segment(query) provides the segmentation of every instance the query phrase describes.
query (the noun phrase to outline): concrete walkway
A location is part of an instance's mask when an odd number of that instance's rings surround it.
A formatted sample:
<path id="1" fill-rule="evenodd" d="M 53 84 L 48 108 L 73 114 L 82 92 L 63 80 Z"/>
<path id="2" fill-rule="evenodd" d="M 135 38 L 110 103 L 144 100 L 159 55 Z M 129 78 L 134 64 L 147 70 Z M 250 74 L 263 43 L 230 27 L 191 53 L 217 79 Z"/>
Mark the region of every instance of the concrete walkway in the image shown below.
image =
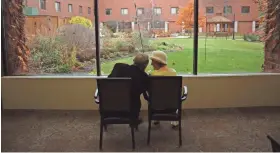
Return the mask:
<path id="1" fill-rule="evenodd" d="M 238 151 L 242 152 L 255 151 L 271 151 L 271 147 L 269 142 L 266 137 L 266 134 L 270 134 L 280 142 L 280 107 L 274 108 L 253 108 L 231 109 L 213 109 L 191 110 L 185 110 L 183 120 L 183 146 L 177 149 L 178 141 L 178 132 L 171 129 L 169 122 L 162 123 L 160 127 L 153 127 L 151 134 L 151 146 L 146 146 L 147 134 L 147 122 L 143 123 L 139 128 L 140 132 L 136 132 L 136 151 L 231 151 Z M 66 151 L 75 151 L 86 152 L 99 151 L 98 147 L 99 139 L 99 116 L 97 112 L 91 111 L 4 111 L 2 114 L 2 151 L 16 151 L 27 152 L 34 151 L 38 152 L 51 151 L 59 152 Z M 104 151 L 131 151 L 131 139 L 130 130 L 127 125 L 113 125 L 108 127 L 108 132 L 104 134 Z"/>

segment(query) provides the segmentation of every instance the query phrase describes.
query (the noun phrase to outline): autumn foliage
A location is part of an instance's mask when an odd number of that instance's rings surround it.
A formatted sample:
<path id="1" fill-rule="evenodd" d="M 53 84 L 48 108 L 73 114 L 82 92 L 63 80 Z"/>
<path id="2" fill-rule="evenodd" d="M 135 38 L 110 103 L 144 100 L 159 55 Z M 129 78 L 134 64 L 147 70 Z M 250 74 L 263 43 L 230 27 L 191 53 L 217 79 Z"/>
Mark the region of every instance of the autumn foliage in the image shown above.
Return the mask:
<path id="1" fill-rule="evenodd" d="M 178 24 L 182 26 L 185 30 L 193 28 L 194 24 L 194 4 L 193 0 L 191 0 L 184 8 L 180 8 L 179 12 L 179 16 L 177 21 L 175 22 Z M 205 25 L 206 18 L 205 17 L 200 15 L 198 18 L 199 26 L 202 27 Z M 200 12 L 199 14 L 201 14 Z"/>

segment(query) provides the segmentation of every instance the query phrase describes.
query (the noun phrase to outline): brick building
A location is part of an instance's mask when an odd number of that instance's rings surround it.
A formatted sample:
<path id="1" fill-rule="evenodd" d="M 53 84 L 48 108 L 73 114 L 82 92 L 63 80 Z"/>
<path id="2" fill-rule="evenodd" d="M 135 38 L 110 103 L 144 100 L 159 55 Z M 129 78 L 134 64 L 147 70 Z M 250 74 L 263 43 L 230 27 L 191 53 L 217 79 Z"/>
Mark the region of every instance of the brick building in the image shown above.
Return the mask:
<path id="1" fill-rule="evenodd" d="M 93 8 L 94 5 L 93 0 L 24 0 L 24 2 L 23 2 L 26 7 L 24 11 L 26 15 L 32 16 L 39 15 L 46 15 L 63 17 L 82 16 L 88 18 L 92 20 L 94 19 Z"/>
<path id="2" fill-rule="evenodd" d="M 176 23 L 178 16 L 178 10 L 183 7 L 185 7 L 190 0 L 99 0 L 99 12 L 101 25 L 102 23 L 110 24 L 114 24 L 117 30 L 121 29 L 125 27 L 133 30 L 137 27 L 135 23 L 135 17 L 137 13 L 141 22 L 146 23 L 142 25 L 145 29 L 153 28 L 160 29 L 169 32 L 178 32 L 182 30 L 182 27 Z M 208 19 L 210 19 L 216 16 L 223 16 L 233 22 L 234 26 L 228 25 L 231 28 L 236 32 L 241 34 L 253 32 L 256 30 L 258 17 L 258 6 L 251 0 L 199 0 L 199 12 Z M 65 17 L 80 15 L 93 20 L 94 16 L 93 11 L 93 6 L 94 0 L 26 0 L 26 5 L 32 9 L 38 9 L 38 15 L 49 15 Z M 217 24 L 210 30 L 216 31 L 220 31 L 223 25 Z M 201 32 L 206 32 L 206 27 L 202 27 L 198 30 Z M 137 9 L 133 6 L 135 1 Z M 152 9 L 152 2 L 154 5 L 153 10 Z M 155 14 L 151 16 L 153 11 Z M 235 14 L 235 20 L 233 19 Z"/>

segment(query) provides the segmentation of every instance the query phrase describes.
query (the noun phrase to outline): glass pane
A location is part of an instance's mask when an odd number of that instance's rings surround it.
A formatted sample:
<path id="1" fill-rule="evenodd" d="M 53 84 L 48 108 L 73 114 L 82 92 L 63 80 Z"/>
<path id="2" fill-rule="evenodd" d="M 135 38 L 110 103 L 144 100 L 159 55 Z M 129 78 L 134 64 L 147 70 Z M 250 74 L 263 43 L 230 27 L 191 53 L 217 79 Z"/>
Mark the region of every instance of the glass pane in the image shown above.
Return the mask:
<path id="1" fill-rule="evenodd" d="M 95 44 L 94 19 L 93 15 L 84 14 L 77 17 L 78 11 L 72 13 L 72 5 L 68 5 L 70 1 L 60 1 L 60 3 L 52 1 L 39 0 L 32 3 L 27 2 L 25 7 L 22 6 L 22 0 L 15 1 L 5 0 L 3 5 L 8 7 L 3 7 L 7 13 L 3 14 L 5 30 L 4 32 L 6 37 L 7 57 L 7 64 L 9 75 L 90 75 L 95 69 Z M 60 16 L 54 16 L 52 9 L 47 9 L 42 12 L 40 10 L 43 5 L 52 6 L 56 10 L 61 10 L 61 6 L 65 6 L 65 12 L 57 14 Z M 92 7 L 92 2 L 82 3 L 86 7 Z M 73 7 L 77 8 L 80 6 L 75 3 Z M 22 14 L 17 12 L 22 12 Z"/>
<path id="2" fill-rule="evenodd" d="M 185 9 L 190 9 L 187 7 L 191 6 L 190 10 L 193 10 L 193 3 L 189 4 L 189 1 L 167 1 L 163 3 L 158 1 L 144 0 L 135 0 L 136 10 L 133 1 L 126 3 L 118 3 L 118 6 L 113 2 L 120 2 L 116 0 L 111 1 L 109 0 L 103 0 L 103 3 L 99 3 L 99 9 L 104 10 L 107 8 L 113 8 L 112 15 L 108 17 L 105 12 L 100 15 L 101 35 L 101 66 L 102 74 L 106 75 L 110 74 L 115 64 L 120 63 L 133 64 L 133 59 L 137 53 L 145 53 L 151 56 L 152 52 L 157 50 L 165 52 L 168 58 L 167 65 L 170 68 L 175 69 L 178 74 L 192 74 L 193 38 L 193 15 L 186 25 L 183 23 L 184 19 L 179 19 L 180 13 Z M 154 69 L 150 62 L 145 71 L 149 73 L 155 70 Z M 125 11 L 121 9 L 128 7 L 128 15 L 121 15 Z M 171 5 L 175 8 L 173 10 L 174 14 L 171 14 Z M 175 7 L 182 6 L 179 8 Z"/>
<path id="3" fill-rule="evenodd" d="M 237 3 L 233 0 L 229 0 L 213 4 L 209 1 L 205 1 L 201 0 L 200 5 L 208 6 L 213 5 L 215 10 L 218 10 L 213 14 L 206 14 L 207 22 L 206 26 L 202 28 L 206 36 L 201 36 L 199 37 L 198 70 L 200 74 L 209 73 L 255 73 L 262 72 L 262 66 L 264 63 L 264 42 L 261 41 L 260 36 L 260 32 L 264 30 L 257 27 L 257 22 L 260 18 L 260 14 L 258 9 L 259 5 L 251 1 L 245 4 L 250 6 L 245 6 L 241 3 Z M 251 9 L 246 17 L 243 13 L 248 12 Z M 243 8 L 241 13 L 240 8 Z"/>

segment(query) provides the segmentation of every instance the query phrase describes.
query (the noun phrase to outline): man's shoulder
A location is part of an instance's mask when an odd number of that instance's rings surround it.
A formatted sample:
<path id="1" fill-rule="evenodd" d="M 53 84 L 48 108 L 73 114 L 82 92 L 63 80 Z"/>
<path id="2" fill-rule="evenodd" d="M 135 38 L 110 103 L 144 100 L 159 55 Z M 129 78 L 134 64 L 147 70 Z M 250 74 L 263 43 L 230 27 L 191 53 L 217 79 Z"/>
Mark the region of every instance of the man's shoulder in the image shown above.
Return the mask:
<path id="1" fill-rule="evenodd" d="M 116 67 L 129 67 L 130 65 L 123 63 L 117 63 L 113 66 Z"/>
<path id="2" fill-rule="evenodd" d="M 135 74 L 133 75 L 139 76 L 140 75 L 146 77 L 144 76 L 148 76 L 146 72 L 139 69 L 137 66 L 131 65 L 130 68 L 130 73 Z"/>

